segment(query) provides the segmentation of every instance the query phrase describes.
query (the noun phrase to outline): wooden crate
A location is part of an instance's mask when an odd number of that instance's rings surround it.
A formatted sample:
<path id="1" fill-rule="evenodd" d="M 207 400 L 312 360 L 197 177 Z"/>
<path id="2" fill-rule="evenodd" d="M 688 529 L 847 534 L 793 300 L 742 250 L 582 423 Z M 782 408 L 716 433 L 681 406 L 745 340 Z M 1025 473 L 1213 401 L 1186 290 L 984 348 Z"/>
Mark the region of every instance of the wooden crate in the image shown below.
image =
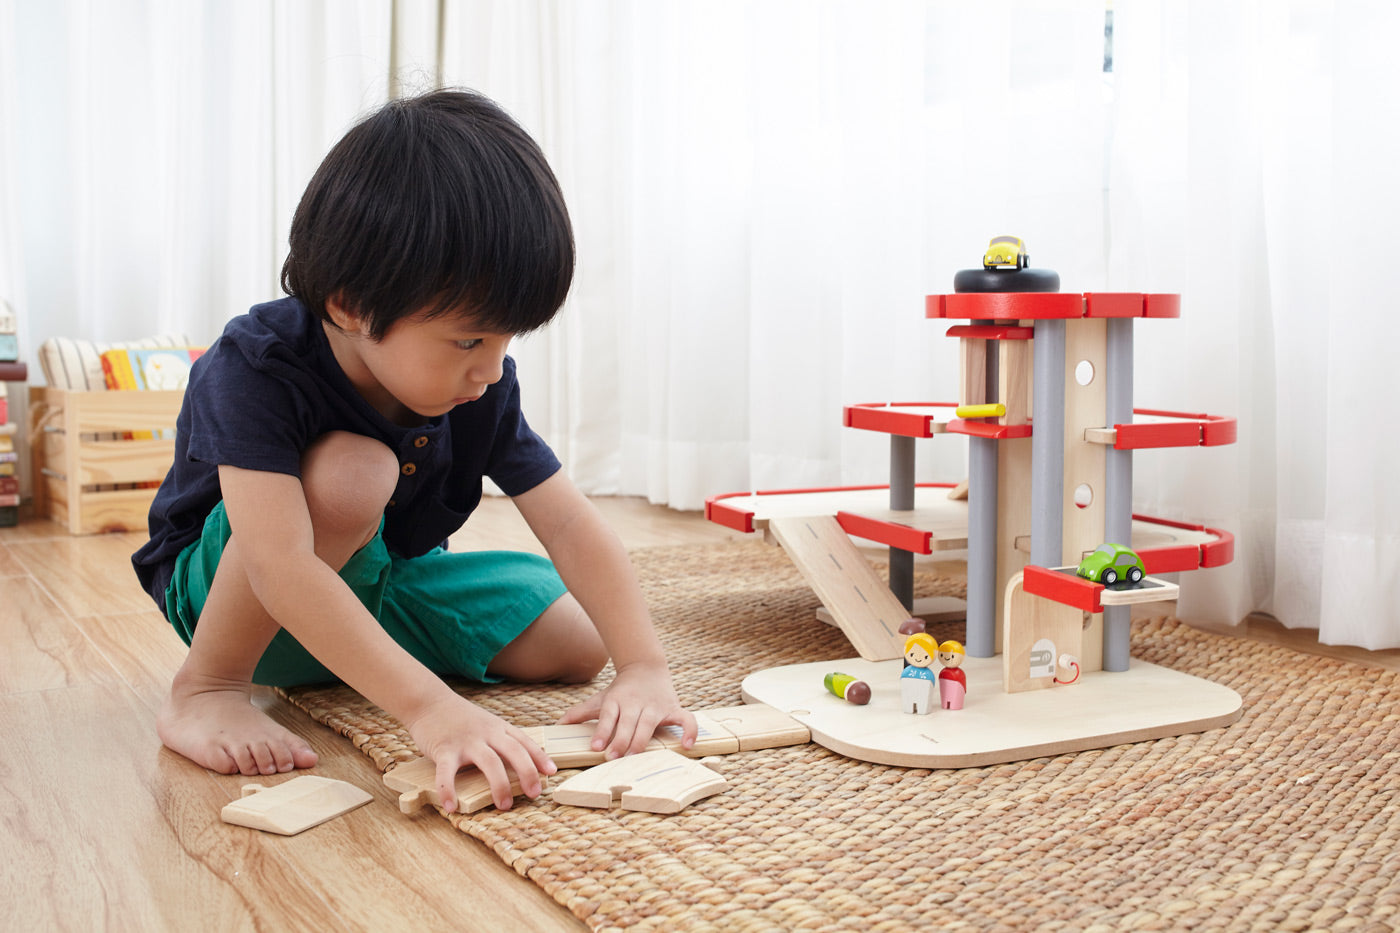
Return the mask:
<path id="1" fill-rule="evenodd" d="M 65 525 L 73 535 L 119 531 L 146 531 L 148 507 L 174 459 L 173 431 L 184 391 L 72 391 L 30 386 L 29 439 L 32 453 L 35 513 Z M 169 437 L 150 436 L 165 431 Z"/>

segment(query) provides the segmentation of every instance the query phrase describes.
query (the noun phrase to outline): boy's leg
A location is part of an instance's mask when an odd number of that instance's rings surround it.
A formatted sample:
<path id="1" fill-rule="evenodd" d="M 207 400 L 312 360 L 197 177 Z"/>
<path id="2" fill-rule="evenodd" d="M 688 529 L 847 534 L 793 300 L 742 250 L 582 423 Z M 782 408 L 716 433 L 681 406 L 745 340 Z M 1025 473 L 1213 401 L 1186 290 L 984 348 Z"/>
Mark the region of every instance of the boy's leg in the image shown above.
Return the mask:
<path id="1" fill-rule="evenodd" d="M 158 715 L 158 732 L 165 745 L 203 766 L 222 773 L 269 774 L 315 765 L 316 755 L 304 740 L 277 724 L 251 704 L 251 679 L 260 657 L 279 628 L 252 593 L 235 535 L 225 545 L 191 642 L 189 655 L 172 683 L 171 693 Z M 338 431 L 318 440 L 304 455 L 302 481 L 314 530 L 316 554 L 337 570 L 377 533 L 385 505 L 397 482 L 398 466 L 394 453 L 377 441 Z"/>
<path id="2" fill-rule="evenodd" d="M 607 652 L 590 618 L 567 590 L 548 558 L 528 553 L 504 551 L 451 551 L 440 549 L 415 558 L 393 557 L 382 601 L 379 621 L 394 639 L 432 671 L 489 683 L 497 680 L 587 682 L 608 662 Z"/>
<path id="3" fill-rule="evenodd" d="M 546 609 L 535 621 L 496 655 L 487 668 L 490 675 L 512 680 L 530 682 L 560 681 L 570 683 L 587 682 L 599 673 L 608 660 L 608 654 L 593 622 L 572 595 L 566 592 Z"/>

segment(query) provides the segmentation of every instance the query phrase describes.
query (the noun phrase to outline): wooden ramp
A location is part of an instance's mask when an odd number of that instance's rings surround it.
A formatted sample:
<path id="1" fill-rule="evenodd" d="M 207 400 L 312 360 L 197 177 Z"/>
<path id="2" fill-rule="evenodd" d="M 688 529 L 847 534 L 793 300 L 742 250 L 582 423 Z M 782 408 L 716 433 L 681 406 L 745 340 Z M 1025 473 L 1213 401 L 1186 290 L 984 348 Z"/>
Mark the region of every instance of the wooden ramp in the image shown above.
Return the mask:
<path id="1" fill-rule="evenodd" d="M 900 625 L 909 618 L 909 613 L 870 565 L 833 516 L 775 517 L 768 520 L 768 530 L 781 545 L 861 657 L 872 662 L 902 657 L 904 638 L 899 632 Z"/>

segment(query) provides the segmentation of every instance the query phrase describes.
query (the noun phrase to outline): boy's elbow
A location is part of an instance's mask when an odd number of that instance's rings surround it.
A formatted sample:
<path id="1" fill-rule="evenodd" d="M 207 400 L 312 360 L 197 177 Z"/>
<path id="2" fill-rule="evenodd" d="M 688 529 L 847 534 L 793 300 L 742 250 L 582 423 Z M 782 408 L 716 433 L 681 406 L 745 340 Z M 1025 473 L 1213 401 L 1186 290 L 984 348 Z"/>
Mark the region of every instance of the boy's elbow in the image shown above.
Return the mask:
<path id="1" fill-rule="evenodd" d="M 274 618 L 284 615 L 287 602 L 303 589 L 294 582 L 307 579 L 307 575 L 327 567 L 311 553 L 301 554 L 295 551 L 270 548 L 260 552 L 240 554 L 240 562 L 249 586 L 255 597 Z"/>

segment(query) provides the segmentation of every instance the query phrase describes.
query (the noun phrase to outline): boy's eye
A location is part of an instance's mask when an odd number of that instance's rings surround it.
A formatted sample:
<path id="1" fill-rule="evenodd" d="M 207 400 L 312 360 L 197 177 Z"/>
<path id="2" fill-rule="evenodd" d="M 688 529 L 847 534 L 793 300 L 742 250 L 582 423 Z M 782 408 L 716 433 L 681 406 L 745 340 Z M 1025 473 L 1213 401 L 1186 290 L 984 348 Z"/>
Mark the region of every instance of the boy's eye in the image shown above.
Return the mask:
<path id="1" fill-rule="evenodd" d="M 464 350 L 470 350 L 475 348 L 481 344 L 483 340 L 476 338 L 456 341 L 457 348 Z"/>

